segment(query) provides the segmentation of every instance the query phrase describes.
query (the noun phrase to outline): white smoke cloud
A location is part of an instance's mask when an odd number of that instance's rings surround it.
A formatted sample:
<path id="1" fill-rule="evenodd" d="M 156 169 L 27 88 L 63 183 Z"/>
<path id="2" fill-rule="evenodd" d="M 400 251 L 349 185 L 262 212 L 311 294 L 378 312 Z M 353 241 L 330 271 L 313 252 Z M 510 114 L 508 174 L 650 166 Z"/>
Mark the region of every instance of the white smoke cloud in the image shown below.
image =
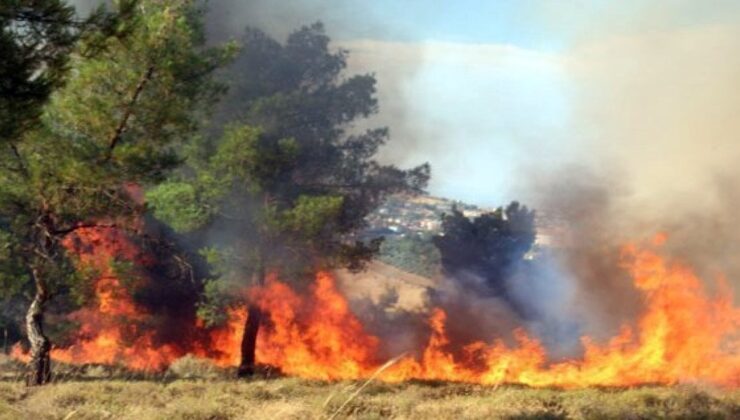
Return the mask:
<path id="1" fill-rule="evenodd" d="M 481 204 L 494 205 L 506 200 L 509 188 L 519 169 L 520 163 L 526 160 L 549 161 L 558 150 L 562 129 L 569 113 L 563 61 L 558 55 L 506 45 L 486 44 L 460 44 L 443 42 L 401 43 L 375 40 L 347 42 L 340 44 L 350 51 L 350 71 L 361 69 L 373 71 L 378 79 L 380 114 L 371 123 L 390 126 L 392 139 L 382 156 L 385 160 L 404 165 L 425 161 L 431 161 L 434 173 L 430 187 L 431 193 Z"/>

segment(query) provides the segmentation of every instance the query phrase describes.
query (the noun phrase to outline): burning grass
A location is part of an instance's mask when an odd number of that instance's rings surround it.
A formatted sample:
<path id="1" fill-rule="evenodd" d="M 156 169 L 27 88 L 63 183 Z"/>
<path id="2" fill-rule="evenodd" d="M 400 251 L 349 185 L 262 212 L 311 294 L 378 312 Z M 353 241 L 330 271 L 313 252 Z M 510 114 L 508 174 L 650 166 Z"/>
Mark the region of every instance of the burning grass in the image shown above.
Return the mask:
<path id="1" fill-rule="evenodd" d="M 501 340 L 453 343 L 447 331 L 449 314 L 442 308 L 432 308 L 426 323 L 429 334 L 426 345 L 414 352 L 407 352 L 376 378 L 389 383 L 405 383 L 411 380 L 435 380 L 495 386 L 512 383 L 544 388 L 554 386 L 571 389 L 601 386 L 634 386 L 648 383 L 668 385 L 688 383 L 706 383 L 737 388 L 740 380 L 740 358 L 737 331 L 740 324 L 740 310 L 733 305 L 732 292 L 723 280 L 718 281 L 715 294 L 707 293 L 704 282 L 688 266 L 664 257 L 659 253 L 663 239 L 648 247 L 625 246 L 623 250 L 624 269 L 629 273 L 635 288 L 644 297 L 645 309 L 636 325 L 625 324 L 620 333 L 607 342 L 598 342 L 583 336 L 584 357 L 549 362 L 547 349 L 536 337 L 521 328 L 514 332 L 516 343 L 508 344 Z M 70 347 L 52 349 L 52 360 L 81 366 L 66 378 L 75 380 L 99 369 L 101 379 L 114 377 L 103 365 L 126 366 L 134 379 L 157 377 L 164 380 L 193 377 L 216 378 L 238 365 L 241 333 L 247 315 L 243 308 L 233 308 L 227 325 L 201 334 L 207 341 L 156 342 L 154 330 L 141 331 L 130 327 L 149 315 L 140 310 L 112 272 L 103 272 L 107 252 L 84 254 L 100 265 L 104 276 L 96 284 L 96 304 L 75 313 L 81 323 L 81 338 Z M 330 273 L 319 271 L 313 284 L 302 294 L 272 273 L 265 286 L 248 290 L 269 318 L 257 340 L 257 361 L 287 375 L 310 380 L 362 380 L 371 377 L 388 359 L 379 357 L 383 340 L 369 333 L 355 314 Z M 116 246 L 133 253 L 125 240 L 119 239 Z M 180 359 L 187 354 L 194 354 L 198 358 Z M 65 379 L 65 372 L 57 372 L 57 377 Z"/>

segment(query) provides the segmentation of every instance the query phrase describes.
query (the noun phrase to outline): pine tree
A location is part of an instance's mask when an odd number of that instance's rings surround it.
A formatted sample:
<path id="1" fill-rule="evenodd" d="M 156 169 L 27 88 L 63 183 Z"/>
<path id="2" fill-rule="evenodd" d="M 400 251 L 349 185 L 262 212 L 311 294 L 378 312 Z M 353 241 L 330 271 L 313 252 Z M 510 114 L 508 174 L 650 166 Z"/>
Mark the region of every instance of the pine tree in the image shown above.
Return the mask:
<path id="1" fill-rule="evenodd" d="M 227 79 L 233 81 L 230 96 L 215 119 L 226 126 L 217 141 L 207 137 L 191 147 L 190 168 L 177 180 L 160 185 L 147 196 L 156 215 L 181 231 L 208 231 L 211 238 L 216 238 L 204 252 L 213 265 L 215 278 L 206 285 L 206 300 L 200 309 L 201 316 L 212 321 L 225 313 L 223 306 L 236 303 L 246 304 L 248 314 L 242 342 L 242 358 L 238 374 L 244 376 L 254 373 L 256 339 L 264 315 L 258 302 L 245 302 L 240 291 L 247 285 L 264 285 L 267 273 L 278 272 L 284 278 L 299 280 L 315 269 L 343 266 L 358 268 L 378 251 L 379 242 L 365 243 L 354 239 L 353 234 L 365 224 L 364 218 L 390 193 L 421 191 L 429 177 L 429 166 L 423 165 L 407 171 L 378 163 L 373 157 L 389 136 L 387 129 L 375 129 L 360 133 L 350 133 L 352 123 L 377 111 L 374 77 L 368 74 L 344 78 L 347 51 L 330 51 L 329 40 L 320 23 L 295 31 L 283 45 L 258 30 L 247 30 L 242 54 L 235 60 Z M 219 133 L 222 127 L 215 127 L 212 132 Z"/>
<path id="2" fill-rule="evenodd" d="M 197 131 L 198 112 L 214 100 L 220 89 L 209 76 L 228 57 L 229 49 L 206 49 L 199 21 L 200 13 L 189 0 L 163 1 L 140 1 L 120 17 L 114 33 L 106 33 L 101 29 L 91 36 L 95 43 L 95 54 L 86 54 L 89 43 L 76 44 L 66 64 L 72 69 L 64 85 L 53 93 L 34 127 L 17 132 L 21 136 L 0 149 L 0 251 L 0 283 L 15 290 L 32 289 L 34 294 L 26 316 L 26 328 L 31 347 L 29 384 L 43 384 L 50 379 L 50 343 L 43 330 L 44 306 L 63 285 L 78 279 L 73 259 L 61 244 L 64 237 L 84 227 L 127 229 L 130 220 L 145 209 L 131 194 L 131 185 L 146 187 L 162 180 L 166 172 L 180 163 L 175 146 Z"/>
<path id="3" fill-rule="evenodd" d="M 83 41 L 85 54 L 93 54 L 102 39 L 121 33 L 119 25 L 134 8 L 137 2 L 130 0 L 120 2 L 117 13 L 110 13 L 100 7 L 83 20 L 78 18 L 73 7 L 63 0 L 5 0 L 0 5 L 0 98 L 0 143 L 18 141 L 20 136 L 38 122 L 42 109 L 53 91 L 62 85 L 69 68 L 69 56 Z"/>

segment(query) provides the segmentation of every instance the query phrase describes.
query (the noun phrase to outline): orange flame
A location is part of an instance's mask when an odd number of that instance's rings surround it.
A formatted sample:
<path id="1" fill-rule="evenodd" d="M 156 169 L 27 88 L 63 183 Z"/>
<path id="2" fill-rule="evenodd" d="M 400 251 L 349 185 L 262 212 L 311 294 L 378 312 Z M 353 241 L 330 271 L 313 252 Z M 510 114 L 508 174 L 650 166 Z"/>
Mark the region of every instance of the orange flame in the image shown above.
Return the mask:
<path id="1" fill-rule="evenodd" d="M 95 300 L 93 305 L 70 314 L 69 319 L 80 323 L 79 339 L 68 348 L 54 348 L 50 356 L 55 360 L 68 363 L 122 364 L 135 370 L 158 370 L 167 366 L 180 355 L 174 347 L 166 344 L 156 346 L 153 341 L 154 331 L 139 331 L 137 323 L 146 320 L 147 314 L 137 307 L 128 291 L 123 287 L 110 263 L 115 258 L 140 264 L 148 264 L 146 256 L 141 254 L 136 246 L 118 229 L 86 228 L 77 230 L 74 236 L 65 239 L 64 246 L 76 253 L 81 266 L 94 269 L 100 274 L 94 285 Z"/>
<path id="2" fill-rule="evenodd" d="M 491 344 L 473 343 L 465 348 L 465 353 L 458 359 L 443 349 L 448 342 L 444 332 L 445 313 L 438 309 L 434 311 L 430 322 L 433 332 L 421 361 L 407 358 L 384 377 L 388 380 L 397 381 L 411 378 L 430 379 L 441 379 L 489 384 L 508 382 L 540 387 L 545 386 L 577 387 L 596 386 L 625 386 L 649 383 L 673 384 L 688 381 L 703 381 L 729 386 L 738 386 L 740 382 L 740 358 L 737 334 L 740 321 L 740 311 L 732 306 L 732 294 L 725 281 L 720 281 L 720 295 L 713 299 L 708 298 L 701 282 L 689 268 L 677 263 L 669 264 L 653 251 L 639 249 L 631 245 L 624 248 L 626 264 L 636 286 L 644 295 L 648 309 L 638 322 L 638 334 L 634 334 L 629 326 L 624 326 L 621 333 L 601 347 L 587 337 L 582 338 L 585 353 L 583 359 L 556 363 L 547 366 L 544 347 L 521 330 L 515 333 L 519 346 L 510 350 L 501 341 Z M 476 355 L 484 357 L 485 365 L 483 369 L 477 369 L 464 360 L 474 360 Z"/>
<path id="3" fill-rule="evenodd" d="M 254 291 L 254 298 L 270 316 L 270 324 L 264 334 L 260 334 L 257 349 L 257 360 L 261 363 L 277 366 L 287 374 L 314 379 L 360 378 L 366 376 L 373 369 L 374 355 L 377 351 L 378 339 L 364 333 L 363 326 L 350 310 L 346 300 L 336 289 L 333 278 L 327 273 L 322 272 L 317 275 L 315 284 L 311 287 L 311 295 L 303 298 L 294 293 L 289 287 L 273 278 L 264 289 Z"/>
<path id="4" fill-rule="evenodd" d="M 441 309 L 433 309 L 429 320 L 430 338 L 419 359 L 407 356 L 380 376 L 387 382 L 413 379 L 450 380 L 487 384 L 520 383 L 538 387 L 547 386 L 575 387 L 598 386 L 626 386 L 647 383 L 673 384 L 688 381 L 702 381 L 731 386 L 740 385 L 740 358 L 737 339 L 740 311 L 732 306 L 732 292 L 724 281 L 720 281 L 718 297 L 708 297 L 700 280 L 689 268 L 679 263 L 669 263 L 652 250 L 643 250 L 631 245 L 624 248 L 625 267 L 632 276 L 635 287 L 643 293 L 647 310 L 638 322 L 636 334 L 630 326 L 624 326 L 621 333 L 602 346 L 587 337 L 581 338 L 585 351 L 582 359 L 549 364 L 545 349 L 539 341 L 520 329 L 514 333 L 518 346 L 509 349 L 501 340 L 492 343 L 474 342 L 465 346 L 462 354 L 454 354 L 448 348 L 450 343 L 445 330 L 447 314 Z M 330 276 L 320 272 L 310 297 L 302 298 L 274 278 L 264 289 L 254 292 L 270 317 L 271 328 L 262 335 L 258 347 L 258 361 L 280 367 L 287 374 L 316 379 L 349 379 L 369 376 L 380 365 L 372 356 L 377 353 L 378 340 L 364 332 L 358 320 L 349 310 L 345 299 L 338 293 Z"/>
<path id="5" fill-rule="evenodd" d="M 544 345 L 523 330 L 514 331 L 516 345 L 512 348 L 499 339 L 491 343 L 471 342 L 455 353 L 446 332 L 447 314 L 441 308 L 432 309 L 428 322 L 430 334 L 427 344 L 418 356 L 406 356 L 380 374 L 380 379 L 392 382 L 414 379 L 458 381 L 485 384 L 519 383 L 537 387 L 556 386 L 568 388 L 594 386 L 627 386 L 648 383 L 672 384 L 689 381 L 700 381 L 735 387 L 740 385 L 740 342 L 739 338 L 740 310 L 733 306 L 732 292 L 724 279 L 719 279 L 716 296 L 709 297 L 702 282 L 688 266 L 662 258 L 656 251 L 667 238 L 662 234 L 646 250 L 630 244 L 623 249 L 624 267 L 632 278 L 634 286 L 643 296 L 646 310 L 634 327 L 625 324 L 619 334 L 602 345 L 587 337 L 582 338 L 584 353 L 581 359 L 550 363 Z M 257 363 L 274 366 L 289 375 L 322 380 L 355 379 L 369 377 L 383 364 L 378 358 L 381 341 L 366 332 L 361 322 L 352 312 L 346 299 L 338 290 L 332 275 L 320 271 L 308 293 L 300 294 L 272 274 L 264 287 L 250 289 L 248 296 L 266 312 L 266 321 L 258 336 Z M 97 267 L 101 275 L 95 286 L 96 304 L 71 315 L 81 324 L 79 340 L 69 348 L 52 350 L 53 359 L 73 363 L 121 363 L 133 369 L 161 369 L 188 352 L 211 359 L 218 366 L 238 365 L 241 336 L 247 312 L 242 309 L 230 309 L 228 325 L 208 332 L 206 341 L 185 346 L 156 342 L 153 331 L 139 330 L 136 324 L 149 316 L 138 307 L 109 267 L 108 260 L 117 255 L 142 263 L 138 250 L 121 233 L 81 230 L 76 244 L 65 244 L 79 254 L 81 263 Z"/>

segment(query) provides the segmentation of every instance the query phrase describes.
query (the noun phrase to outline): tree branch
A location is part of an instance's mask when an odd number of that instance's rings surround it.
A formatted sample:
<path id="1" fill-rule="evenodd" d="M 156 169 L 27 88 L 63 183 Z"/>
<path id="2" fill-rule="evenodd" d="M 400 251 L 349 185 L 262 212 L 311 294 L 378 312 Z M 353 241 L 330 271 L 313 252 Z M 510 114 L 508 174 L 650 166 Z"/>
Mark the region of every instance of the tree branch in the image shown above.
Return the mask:
<path id="1" fill-rule="evenodd" d="M 49 232 L 54 235 L 59 235 L 63 236 L 78 230 L 86 228 L 111 228 L 115 229 L 120 227 L 114 223 L 79 223 L 70 227 L 61 229 L 55 229 Z"/>
<path id="2" fill-rule="evenodd" d="M 133 112 L 134 107 L 146 85 L 153 78 L 154 66 L 150 66 L 137 85 L 131 99 L 124 109 L 124 113 L 118 125 L 109 140 L 108 150 L 104 159 L 103 162 L 108 162 L 112 157 L 113 152 L 127 128 L 128 122 Z"/>
<path id="3" fill-rule="evenodd" d="M 10 143 L 9 145 L 19 165 L 19 170 L 26 178 L 30 177 L 27 169 L 24 163 L 19 151 L 17 147 L 14 143 Z"/>

